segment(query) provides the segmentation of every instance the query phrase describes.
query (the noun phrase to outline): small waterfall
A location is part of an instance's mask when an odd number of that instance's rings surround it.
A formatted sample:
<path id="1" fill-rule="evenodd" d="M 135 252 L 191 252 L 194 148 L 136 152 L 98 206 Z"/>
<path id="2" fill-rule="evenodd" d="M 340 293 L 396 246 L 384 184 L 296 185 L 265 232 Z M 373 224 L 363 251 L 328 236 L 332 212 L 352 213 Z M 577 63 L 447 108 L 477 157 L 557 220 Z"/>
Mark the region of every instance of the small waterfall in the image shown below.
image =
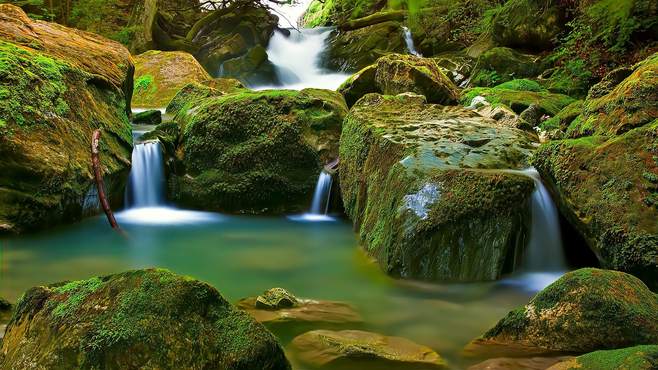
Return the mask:
<path id="1" fill-rule="evenodd" d="M 327 39 L 332 32 L 332 28 L 317 28 L 313 29 L 303 29 L 299 31 L 291 28 L 289 37 L 282 32 L 276 31 L 270 40 L 267 52 L 270 60 L 275 67 L 278 78 L 282 85 L 277 87 L 298 90 L 311 87 L 336 90 L 349 75 L 341 73 L 329 73 L 320 66 L 321 58 L 326 46 Z M 258 86 L 257 89 L 274 88 L 278 86 Z"/>
<path id="2" fill-rule="evenodd" d="M 327 172 L 323 170 L 320 174 L 315 190 L 310 211 L 311 214 L 320 215 L 324 215 L 328 214 L 329 203 L 332 185 L 332 175 Z"/>
<path id="3" fill-rule="evenodd" d="M 533 167 L 523 172 L 534 180 L 535 185 L 535 189 L 532 195 L 532 221 L 530 241 L 526 250 L 523 266 L 525 270 L 530 272 L 543 271 L 566 271 L 566 265 L 561 236 L 559 221 L 558 211 L 548 191 L 542 182 L 539 174 Z"/>
<path id="4" fill-rule="evenodd" d="M 135 145 L 132 154 L 132 167 L 129 178 L 129 182 L 126 194 L 126 206 L 129 208 L 138 208 L 162 206 L 165 200 L 164 191 L 164 182 L 165 184 L 163 157 L 159 141 L 149 141 Z"/>
<path id="5" fill-rule="evenodd" d="M 422 54 L 417 51 L 415 47 L 413 39 L 412 34 L 409 28 L 405 26 L 403 26 L 404 37 L 406 45 L 407 48 L 410 54 L 420 57 L 422 57 Z"/>

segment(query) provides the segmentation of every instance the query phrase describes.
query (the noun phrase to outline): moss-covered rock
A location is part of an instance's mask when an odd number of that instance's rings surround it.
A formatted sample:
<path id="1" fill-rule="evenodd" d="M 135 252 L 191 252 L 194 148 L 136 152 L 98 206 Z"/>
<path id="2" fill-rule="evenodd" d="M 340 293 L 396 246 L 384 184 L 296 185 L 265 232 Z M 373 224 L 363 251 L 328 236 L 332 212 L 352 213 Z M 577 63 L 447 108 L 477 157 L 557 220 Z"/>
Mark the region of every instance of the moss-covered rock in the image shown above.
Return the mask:
<path id="1" fill-rule="evenodd" d="M 249 86 L 270 86 L 279 84 L 277 74 L 273 63 L 269 61 L 266 50 L 262 45 L 257 45 L 247 51 L 243 56 L 227 60 L 223 62 L 221 75 L 233 77 L 243 82 Z"/>
<path id="2" fill-rule="evenodd" d="M 218 291 L 208 284 L 164 270 L 151 269 L 124 272 L 119 274 L 33 288 L 27 291 L 17 306 L 2 344 L 0 369 L 24 368 L 35 364 L 44 368 L 171 368 L 238 369 L 291 369 L 282 350 L 273 335 L 245 313 L 236 309 L 222 297 Z"/>
<path id="3" fill-rule="evenodd" d="M 527 54 L 523 54 L 507 47 L 497 47 L 489 50 L 480 55 L 476 63 L 476 67 L 473 71 L 471 77 L 470 86 L 478 86 L 491 87 L 515 79 L 532 78 L 538 76 L 542 71 L 542 65 L 540 62 L 539 57 Z"/>
<path id="4" fill-rule="evenodd" d="M 132 120 L 133 124 L 152 125 L 157 125 L 162 123 L 162 112 L 159 110 L 147 110 L 132 115 Z"/>
<path id="5" fill-rule="evenodd" d="M 128 116 L 132 91 L 133 67 L 128 50 L 119 44 L 95 35 L 51 23 L 30 20 L 19 8 L 3 3 L 0 7 L 0 155 L 3 159 L 0 163 L 0 233 L 10 231 L 16 232 L 44 227 L 82 217 L 83 212 L 93 212 L 82 205 L 96 202 L 86 199 L 89 190 L 93 185 L 90 161 L 90 145 L 92 133 L 96 128 L 104 132 L 101 141 L 101 158 L 109 199 L 120 204 L 129 166 L 132 138 Z"/>
<path id="6" fill-rule="evenodd" d="M 165 52 L 152 50 L 135 57 L 135 83 L 132 103 L 135 107 L 158 108 L 166 107 L 179 90 L 187 84 L 193 82 L 202 82 L 210 79 L 211 77 L 191 54 L 183 52 Z"/>
<path id="7" fill-rule="evenodd" d="M 509 0 L 502 7 L 497 9 L 491 23 L 490 35 L 497 45 L 528 50 L 547 50 L 552 48 L 557 37 L 564 28 L 567 19 L 565 6 L 559 0 Z"/>
<path id="8" fill-rule="evenodd" d="M 309 204 L 312 191 L 322 166 L 337 157 L 341 123 L 348 110 L 341 95 L 331 91 L 308 89 L 302 91 L 274 90 L 257 92 L 247 91 L 199 100 L 187 106 L 189 113 L 177 119 L 184 124 L 180 154 L 187 170 L 175 179 L 173 199 L 182 204 L 197 208 L 232 212 L 265 213 L 297 212 L 304 210 Z"/>
<path id="9" fill-rule="evenodd" d="M 623 349 L 597 351 L 583 355 L 573 359 L 561 362 L 549 368 L 548 370 L 567 370 L 586 369 L 609 370 L 649 370 L 658 368 L 658 345 L 642 345 Z"/>
<path id="10" fill-rule="evenodd" d="M 568 273 L 536 295 L 526 306 L 513 310 L 495 326 L 472 344 L 474 346 L 507 346 L 510 351 L 516 348 L 523 348 L 525 353 L 554 353 L 559 352 L 582 353 L 603 349 L 621 348 L 641 344 L 650 344 L 658 342 L 658 295 L 652 293 L 642 281 L 630 275 L 614 271 L 594 269 L 583 269 Z"/>
<path id="11" fill-rule="evenodd" d="M 621 134 L 636 127 L 642 126 L 651 122 L 658 117 L 658 52 L 633 67 L 632 72 L 621 70 L 611 71 L 611 76 L 603 80 L 601 84 L 595 86 L 583 104 L 583 110 L 582 115 L 573 120 L 567 131 L 567 136 L 576 137 L 591 135 L 604 135 L 609 136 Z M 621 82 L 615 85 L 614 82 L 618 82 L 621 78 Z"/>
<path id="12" fill-rule="evenodd" d="M 323 1 L 317 0 L 313 0 L 300 21 L 304 27 L 311 28 L 321 26 L 339 25 L 350 21 L 372 15 L 386 7 L 387 3 L 376 0 L 327 0 Z"/>
<path id="13" fill-rule="evenodd" d="M 582 113 L 583 107 L 583 100 L 577 100 L 568 105 L 554 116 L 547 120 L 542 123 L 540 127 L 544 130 L 547 131 L 555 132 L 555 138 L 559 138 L 561 132 L 565 132 L 571 123 Z"/>
<path id="14" fill-rule="evenodd" d="M 175 115 L 179 113 L 185 115 L 187 111 L 192 108 L 194 103 L 198 101 L 209 97 L 222 95 L 236 92 L 245 88 L 238 80 L 218 78 L 216 79 L 208 80 L 201 83 L 197 82 L 193 82 L 186 85 L 181 88 L 167 106 L 166 113 Z"/>
<path id="15" fill-rule="evenodd" d="M 603 267 L 632 273 L 641 278 L 654 289 L 658 288 L 658 184 L 658 119 L 653 122 L 612 138 L 597 136 L 549 142 L 541 146 L 534 160 L 534 164 L 556 194 L 559 207 L 579 232 L 583 235 Z"/>
<path id="16" fill-rule="evenodd" d="M 551 93 L 546 90 L 537 83 L 533 81 L 523 79 L 509 81 L 491 88 L 480 87 L 467 89 L 462 92 L 460 102 L 466 106 L 472 105 L 474 98 L 479 96 L 483 97 L 494 106 L 503 105 L 508 107 L 517 114 L 520 114 L 532 105 L 537 106 L 542 113 L 552 117 L 556 115 L 567 106 L 576 100 L 565 95 Z"/>
<path id="17" fill-rule="evenodd" d="M 432 370 L 446 369 L 447 365 L 440 355 L 428 347 L 413 342 L 407 339 L 398 337 L 390 337 L 375 333 L 353 330 L 338 331 L 320 330 L 314 330 L 296 337 L 291 344 L 291 352 L 300 363 L 313 368 L 354 370 L 366 368 Z"/>
<path id="18" fill-rule="evenodd" d="M 456 103 L 459 95 L 457 87 L 442 71 L 434 59 L 424 58 L 409 55 L 392 54 L 379 58 L 375 64 L 365 68 L 349 78 L 339 89 L 350 106 L 367 93 L 380 93 L 390 95 L 395 95 L 407 92 L 417 93 L 425 96 L 428 102 L 448 105 Z"/>
<path id="19" fill-rule="evenodd" d="M 525 176 L 496 170 L 525 168 L 533 143 L 523 131 L 501 126 L 464 108 L 426 104 L 412 96 L 385 96 L 370 94 L 363 97 L 351 110 L 344 122 L 340 148 L 340 184 L 346 212 L 353 221 L 364 249 L 375 258 L 387 273 L 400 277 L 433 280 L 492 280 L 514 267 L 516 254 L 522 251 L 526 234 L 524 224 L 529 196 L 533 189 L 533 181 Z"/>
<path id="20" fill-rule="evenodd" d="M 324 66 L 332 70 L 339 70 L 349 72 L 355 72 L 373 63 L 380 57 L 390 53 L 403 53 L 407 51 L 403 35 L 402 27 L 399 22 L 390 21 L 389 21 L 353 30 L 345 31 L 336 30 L 329 36 L 327 48 L 323 56 L 323 62 Z"/>

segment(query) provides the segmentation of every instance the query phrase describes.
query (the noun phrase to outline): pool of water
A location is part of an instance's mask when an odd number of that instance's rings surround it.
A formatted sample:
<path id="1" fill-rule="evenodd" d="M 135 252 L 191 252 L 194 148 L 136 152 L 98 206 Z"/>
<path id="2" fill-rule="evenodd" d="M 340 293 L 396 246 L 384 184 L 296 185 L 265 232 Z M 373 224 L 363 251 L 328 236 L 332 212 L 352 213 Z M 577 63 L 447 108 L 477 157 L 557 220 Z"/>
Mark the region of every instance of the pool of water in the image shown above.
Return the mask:
<path id="1" fill-rule="evenodd" d="M 126 232 L 123 236 L 111 230 L 102 217 L 89 218 L 79 223 L 38 234 L 0 240 L 0 295 L 14 301 L 28 288 L 49 283 L 114 273 L 136 268 L 161 267 L 205 281 L 213 285 L 230 301 L 259 294 L 269 288 L 279 286 L 287 288 L 300 297 L 345 301 L 351 303 L 366 320 L 365 329 L 389 335 L 402 336 L 431 347 L 447 359 L 454 368 L 464 368 L 476 361 L 462 358 L 459 353 L 467 343 L 493 325 L 511 309 L 526 302 L 534 293 L 527 283 L 535 281 L 535 288 L 541 288 L 552 276 L 519 277 L 495 283 L 449 284 L 433 284 L 394 280 L 386 276 L 359 249 L 350 224 L 339 219 L 333 222 L 306 222 L 304 218 L 273 218 L 243 217 L 162 209 L 141 213 L 120 213 L 116 216 Z"/>

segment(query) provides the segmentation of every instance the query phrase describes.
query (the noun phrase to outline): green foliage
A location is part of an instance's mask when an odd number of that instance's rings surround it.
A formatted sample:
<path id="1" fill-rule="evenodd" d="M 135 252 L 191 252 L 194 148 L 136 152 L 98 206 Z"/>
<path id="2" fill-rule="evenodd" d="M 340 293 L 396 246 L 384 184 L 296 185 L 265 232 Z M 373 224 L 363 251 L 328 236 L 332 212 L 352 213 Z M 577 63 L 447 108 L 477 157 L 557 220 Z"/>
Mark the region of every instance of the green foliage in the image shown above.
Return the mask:
<path id="1" fill-rule="evenodd" d="M 547 90 L 537 82 L 532 80 L 526 79 L 518 79 L 514 80 L 508 81 L 495 87 L 502 89 L 507 89 L 519 91 L 523 91 L 542 92 Z"/>
<path id="2" fill-rule="evenodd" d="M 134 88 L 134 93 L 137 94 L 154 93 L 157 91 L 157 87 L 154 83 L 154 78 L 151 74 L 147 74 L 140 77 L 135 81 Z"/>
<path id="3" fill-rule="evenodd" d="M 69 108 L 64 98 L 67 88 L 65 81 L 65 74 L 72 69 L 68 65 L 36 52 L 32 52 L 9 43 L 0 41 L 0 98 L 0 117 L 5 124 L 12 122 L 20 126 L 26 126 L 43 123 L 47 123 L 52 116 L 62 116 L 68 113 Z"/>
<path id="4" fill-rule="evenodd" d="M 117 32 L 109 36 L 109 38 L 121 43 L 126 46 L 129 46 L 133 39 L 135 34 L 141 30 L 141 26 L 132 26 L 128 27 L 123 27 Z"/>
<path id="5" fill-rule="evenodd" d="M 100 288 L 103 283 L 100 278 L 96 277 L 87 280 L 70 282 L 60 287 L 53 289 L 53 293 L 64 296 L 62 301 L 59 299 L 50 301 L 51 304 L 55 303 L 56 305 L 52 311 L 52 315 L 57 319 L 65 319 L 70 318 L 83 303 L 86 298 Z"/>

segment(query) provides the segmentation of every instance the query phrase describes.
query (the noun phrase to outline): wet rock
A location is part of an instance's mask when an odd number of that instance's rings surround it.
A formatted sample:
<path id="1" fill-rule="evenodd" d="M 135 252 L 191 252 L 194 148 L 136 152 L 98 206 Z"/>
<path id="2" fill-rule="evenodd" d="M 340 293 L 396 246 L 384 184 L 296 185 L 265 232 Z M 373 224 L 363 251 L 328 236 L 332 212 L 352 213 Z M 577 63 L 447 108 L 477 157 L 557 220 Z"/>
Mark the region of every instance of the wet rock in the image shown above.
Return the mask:
<path id="1" fill-rule="evenodd" d="M 285 308 L 291 308 L 295 306 L 299 303 L 296 297 L 286 290 L 282 288 L 272 288 L 257 297 L 255 303 L 255 308 L 260 309 L 271 310 L 275 310 Z"/>
<path id="2" fill-rule="evenodd" d="M 165 52 L 153 50 L 134 57 L 136 68 L 134 94 L 132 103 L 135 107 L 158 108 L 166 107 L 181 88 L 192 82 L 202 82 L 210 79 L 210 76 L 191 54 L 184 52 Z"/>
<path id="3" fill-rule="evenodd" d="M 338 331 L 317 330 L 306 333 L 295 338 L 291 345 L 291 353 L 303 364 L 321 369 L 355 369 L 374 368 L 428 370 L 433 369 L 447 369 L 446 363 L 436 352 L 429 348 L 400 337 L 390 337 L 375 333 L 354 330 Z"/>
<path id="4" fill-rule="evenodd" d="M 123 185 L 129 170 L 132 139 L 129 117 L 134 67 L 128 50 L 119 44 L 99 36 L 52 23 L 31 20 L 20 8 L 7 4 L 0 4 L 0 56 L 2 63 L 0 74 L 0 154 L 3 158 L 0 165 L 0 232 L 21 232 L 80 219 L 85 211 L 83 207 L 89 190 L 93 185 L 89 151 L 92 131 L 99 128 L 103 130 L 101 159 L 103 165 L 107 196 L 115 207 L 122 202 Z"/>
<path id="5" fill-rule="evenodd" d="M 279 81 L 277 75 L 274 65 L 269 61 L 268 56 L 264 47 L 260 45 L 259 44 L 247 51 L 245 55 L 235 58 L 227 60 L 223 63 L 223 70 L 222 74 L 226 76 L 231 76 L 241 81 L 250 86 L 269 85 L 278 85 Z"/>
<path id="6" fill-rule="evenodd" d="M 319 173 L 323 165 L 337 157 L 342 120 L 347 112 L 347 108 L 341 95 L 332 91 L 312 89 L 299 91 L 286 90 L 247 91 L 202 99 L 188 105 L 184 117 L 177 117 L 178 122 L 184 126 L 181 148 L 185 171 L 174 178 L 172 199 L 190 207 L 211 210 L 242 213 L 268 213 L 299 212 L 307 209 Z"/>
<path id="7" fill-rule="evenodd" d="M 435 60 L 427 58 L 423 58 L 410 55 L 392 54 L 381 58 L 373 65 L 367 67 L 351 77 L 338 89 L 344 96 L 349 106 L 353 105 L 359 98 L 367 93 L 379 93 L 389 95 L 395 95 L 407 92 L 411 92 L 427 96 L 427 102 L 448 105 L 456 103 L 459 95 L 457 88 L 453 83 L 441 70 Z"/>
<path id="8" fill-rule="evenodd" d="M 547 370 L 566 370 L 585 369 L 608 370 L 621 370 L 625 369 L 642 370 L 649 370 L 658 368 L 658 345 L 645 345 L 615 350 L 598 351 L 590 353 L 568 360 L 558 363 Z"/>
<path id="9" fill-rule="evenodd" d="M 406 53 L 406 45 L 404 40 L 402 26 L 397 22 L 389 21 L 349 31 L 334 31 L 327 41 L 327 49 L 323 58 L 325 67 L 331 70 L 339 70 L 349 72 L 353 72 L 358 71 L 372 64 L 379 58 L 390 53 Z"/>
<path id="10" fill-rule="evenodd" d="M 235 79 L 220 78 L 200 82 L 193 82 L 186 85 L 181 88 L 167 106 L 166 113 L 175 115 L 179 113 L 184 116 L 194 103 L 203 99 L 210 97 L 223 95 L 236 92 L 244 88 L 241 82 Z"/>
<path id="11" fill-rule="evenodd" d="M 344 121 L 341 141 L 339 170 L 342 196 L 347 215 L 352 219 L 364 249 L 379 262 L 384 271 L 394 276 L 413 279 L 470 281 L 477 280 L 493 280 L 515 265 L 514 256 L 524 248 L 525 225 L 523 221 L 528 210 L 527 202 L 534 187 L 532 179 L 506 170 L 525 168 L 534 144 L 531 136 L 523 131 L 507 127 L 464 108 L 425 104 L 412 97 L 368 94 L 356 103 Z"/>
<path id="12" fill-rule="evenodd" d="M 543 69 L 539 57 L 527 54 L 523 54 L 513 49 L 502 47 L 497 47 L 486 51 L 477 59 L 476 66 L 472 73 L 469 86 L 479 86 L 488 87 L 497 85 L 511 80 L 536 77 L 541 73 Z"/>
<path id="13" fill-rule="evenodd" d="M 157 125 L 162 123 L 162 112 L 159 110 L 148 110 L 134 114 L 133 115 L 132 120 L 133 124 L 152 125 Z"/>
<path id="14" fill-rule="evenodd" d="M 3 355 L 2 369 L 14 369 L 37 365 L 43 368 L 194 368 L 217 369 L 291 369 L 282 350 L 272 334 L 245 313 L 234 308 L 212 287 L 207 284 L 163 270 L 149 270 L 132 271 L 80 281 L 31 288 L 18 305 L 8 328 L 0 350 Z"/>
<path id="15" fill-rule="evenodd" d="M 631 275 L 615 271 L 594 269 L 581 269 L 567 274 L 536 295 L 527 305 L 512 311 L 495 326 L 471 344 L 469 350 L 476 353 L 498 347 L 502 351 L 511 354 L 519 351 L 523 354 L 583 353 L 601 349 L 621 348 L 635 345 L 656 343 L 658 339 L 658 296 L 650 291 L 644 283 Z"/>

